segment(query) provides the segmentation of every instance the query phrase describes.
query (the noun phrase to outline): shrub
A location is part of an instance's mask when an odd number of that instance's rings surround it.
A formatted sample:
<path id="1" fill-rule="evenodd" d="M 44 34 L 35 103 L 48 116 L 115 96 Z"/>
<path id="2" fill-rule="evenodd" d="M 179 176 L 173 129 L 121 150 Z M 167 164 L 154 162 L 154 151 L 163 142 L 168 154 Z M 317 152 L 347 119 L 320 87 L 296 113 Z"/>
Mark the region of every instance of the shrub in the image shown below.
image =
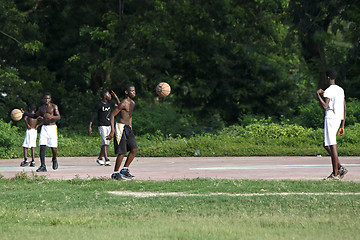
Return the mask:
<path id="1" fill-rule="evenodd" d="M 11 125 L 11 123 L 7 123 L 0 119 L 0 158 L 6 158 L 13 157 L 13 151 L 9 150 L 15 147 L 17 147 L 20 137 L 17 127 Z"/>
<path id="2" fill-rule="evenodd" d="M 93 108 L 98 101 L 100 101 L 100 97 L 98 97 L 89 92 L 83 94 L 79 94 L 79 90 L 75 89 L 67 93 L 67 97 L 61 100 L 61 108 L 59 109 L 61 116 L 61 120 L 57 122 L 57 123 L 60 128 L 65 127 L 72 130 L 72 131 L 81 132 L 82 128 L 85 131 L 87 128 Z M 60 103 L 54 102 L 58 104 Z"/>
<path id="3" fill-rule="evenodd" d="M 353 98 L 349 98 L 346 104 L 347 108 L 346 125 L 354 125 L 355 123 L 359 123 L 360 115 L 360 101 L 357 99 Z"/>
<path id="4" fill-rule="evenodd" d="M 324 111 L 320 106 L 318 100 L 314 100 L 309 103 L 301 106 L 299 108 L 299 115 L 294 118 L 293 121 L 294 122 L 299 125 L 309 128 L 313 128 L 315 129 L 319 128 L 323 128 L 324 124 Z"/>
<path id="5" fill-rule="evenodd" d="M 181 115 L 175 111 L 175 110 L 170 104 L 162 103 L 162 104 L 146 106 L 142 108 L 135 110 L 133 114 L 133 121 L 134 131 L 136 135 L 141 135 L 150 134 L 150 135 L 161 132 L 162 134 L 175 136 L 178 135 L 187 135 L 188 133 L 187 124 L 183 120 Z"/>
<path id="6" fill-rule="evenodd" d="M 314 100 L 309 103 L 299 107 L 299 115 L 295 117 L 293 122 L 305 127 L 317 129 L 315 128 L 323 128 L 324 120 L 324 111 L 319 105 L 318 100 Z M 360 100 L 353 98 L 349 98 L 346 103 L 347 106 L 346 125 L 353 125 L 359 122 L 360 116 Z"/>

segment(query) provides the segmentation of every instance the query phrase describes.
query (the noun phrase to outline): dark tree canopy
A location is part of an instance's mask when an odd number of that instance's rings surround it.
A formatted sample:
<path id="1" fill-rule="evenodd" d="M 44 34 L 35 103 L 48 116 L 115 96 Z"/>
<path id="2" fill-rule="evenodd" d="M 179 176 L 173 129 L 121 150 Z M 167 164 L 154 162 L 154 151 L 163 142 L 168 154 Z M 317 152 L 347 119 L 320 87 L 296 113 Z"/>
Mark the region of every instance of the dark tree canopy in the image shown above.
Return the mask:
<path id="1" fill-rule="evenodd" d="M 122 87 L 130 81 L 135 84 L 141 104 L 153 104 L 155 96 L 154 87 L 163 80 L 172 86 L 172 94 L 165 100 L 172 103 L 178 112 L 201 119 L 208 119 L 215 116 L 227 123 L 234 123 L 244 115 L 252 114 L 268 116 L 295 116 L 300 105 L 309 102 L 316 88 L 322 86 L 321 77 L 326 68 L 336 68 L 349 97 L 359 97 L 359 33 L 358 29 L 360 18 L 358 14 L 360 5 L 357 1 L 341 0 L 312 1 L 260 0 L 241 1 L 229 0 L 154 0 L 89 1 L 71 0 L 56 1 L 52 0 L 15 0 L 0 2 L 0 102 L 1 118 L 8 119 L 8 112 L 15 107 L 23 107 L 34 102 L 39 104 L 41 92 L 50 91 L 67 118 L 64 122 L 76 119 L 80 112 L 87 111 L 102 89 L 112 89 L 122 96 Z"/>

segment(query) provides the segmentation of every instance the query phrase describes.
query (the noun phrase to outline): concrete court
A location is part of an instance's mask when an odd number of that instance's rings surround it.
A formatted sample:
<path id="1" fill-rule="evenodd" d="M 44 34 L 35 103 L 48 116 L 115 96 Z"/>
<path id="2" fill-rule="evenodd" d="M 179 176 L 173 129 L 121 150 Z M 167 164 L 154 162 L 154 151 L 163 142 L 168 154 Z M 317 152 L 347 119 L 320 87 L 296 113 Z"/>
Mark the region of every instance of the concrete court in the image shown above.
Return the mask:
<path id="1" fill-rule="evenodd" d="M 133 162 L 130 169 L 136 180 L 156 180 L 158 181 L 180 179 L 206 178 L 219 179 L 253 179 L 276 180 L 288 179 L 289 180 L 320 180 L 329 175 L 332 170 L 329 156 L 325 156 L 319 157 L 315 156 L 305 157 L 293 156 L 291 157 L 167 157 L 163 158 L 147 157 L 137 157 Z M 46 157 L 47 172 L 35 174 L 39 175 L 44 175 L 49 179 L 71 179 L 79 177 L 83 179 L 100 178 L 109 178 L 113 171 L 113 166 L 99 166 L 95 161 L 97 157 L 58 157 L 59 168 L 55 172 L 51 167 L 51 157 Z M 36 159 L 36 168 L 18 166 L 23 159 L 0 159 L 0 174 L 6 178 L 13 178 L 15 175 L 24 171 L 30 175 L 39 167 L 39 159 Z M 344 177 L 343 181 L 360 181 L 360 157 L 340 157 L 340 161 L 350 172 Z M 115 158 L 111 157 L 111 164 L 114 165 Z"/>

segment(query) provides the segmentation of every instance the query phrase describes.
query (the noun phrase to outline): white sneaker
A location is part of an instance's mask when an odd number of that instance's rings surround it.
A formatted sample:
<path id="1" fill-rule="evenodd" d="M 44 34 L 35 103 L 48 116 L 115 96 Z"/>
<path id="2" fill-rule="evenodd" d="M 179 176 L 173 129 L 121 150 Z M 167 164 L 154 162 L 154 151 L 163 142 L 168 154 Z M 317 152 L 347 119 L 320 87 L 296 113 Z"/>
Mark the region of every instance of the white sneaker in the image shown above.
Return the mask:
<path id="1" fill-rule="evenodd" d="M 105 164 L 105 162 L 103 160 L 99 159 L 96 160 L 96 161 L 100 166 L 101 164 L 101 166 Z"/>
<path id="2" fill-rule="evenodd" d="M 105 166 L 111 166 L 111 164 L 109 160 L 105 161 Z"/>

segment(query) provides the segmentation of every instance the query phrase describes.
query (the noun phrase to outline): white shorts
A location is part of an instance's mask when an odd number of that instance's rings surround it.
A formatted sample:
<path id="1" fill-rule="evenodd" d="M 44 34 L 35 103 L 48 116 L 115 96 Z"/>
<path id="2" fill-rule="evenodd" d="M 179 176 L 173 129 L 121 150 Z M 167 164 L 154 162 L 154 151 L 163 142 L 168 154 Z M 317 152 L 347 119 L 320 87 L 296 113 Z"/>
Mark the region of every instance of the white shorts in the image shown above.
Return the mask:
<path id="1" fill-rule="evenodd" d="M 107 147 L 110 143 L 110 140 L 107 140 L 106 137 L 110 134 L 111 130 L 111 126 L 98 126 L 99 134 L 100 132 L 101 142 L 101 146 L 107 145 Z"/>
<path id="2" fill-rule="evenodd" d="M 33 129 L 27 129 L 25 134 L 24 141 L 22 146 L 25 148 L 31 148 L 36 147 L 37 135 L 37 130 Z"/>
<path id="3" fill-rule="evenodd" d="M 39 140 L 39 145 L 46 145 L 47 147 L 56 148 L 57 148 L 58 140 L 58 132 L 57 125 L 42 125 Z"/>
<path id="4" fill-rule="evenodd" d="M 336 139 L 336 135 L 340 126 L 341 122 L 341 119 L 329 118 L 325 118 L 324 125 L 324 146 L 328 146 L 335 145 L 337 144 Z"/>

